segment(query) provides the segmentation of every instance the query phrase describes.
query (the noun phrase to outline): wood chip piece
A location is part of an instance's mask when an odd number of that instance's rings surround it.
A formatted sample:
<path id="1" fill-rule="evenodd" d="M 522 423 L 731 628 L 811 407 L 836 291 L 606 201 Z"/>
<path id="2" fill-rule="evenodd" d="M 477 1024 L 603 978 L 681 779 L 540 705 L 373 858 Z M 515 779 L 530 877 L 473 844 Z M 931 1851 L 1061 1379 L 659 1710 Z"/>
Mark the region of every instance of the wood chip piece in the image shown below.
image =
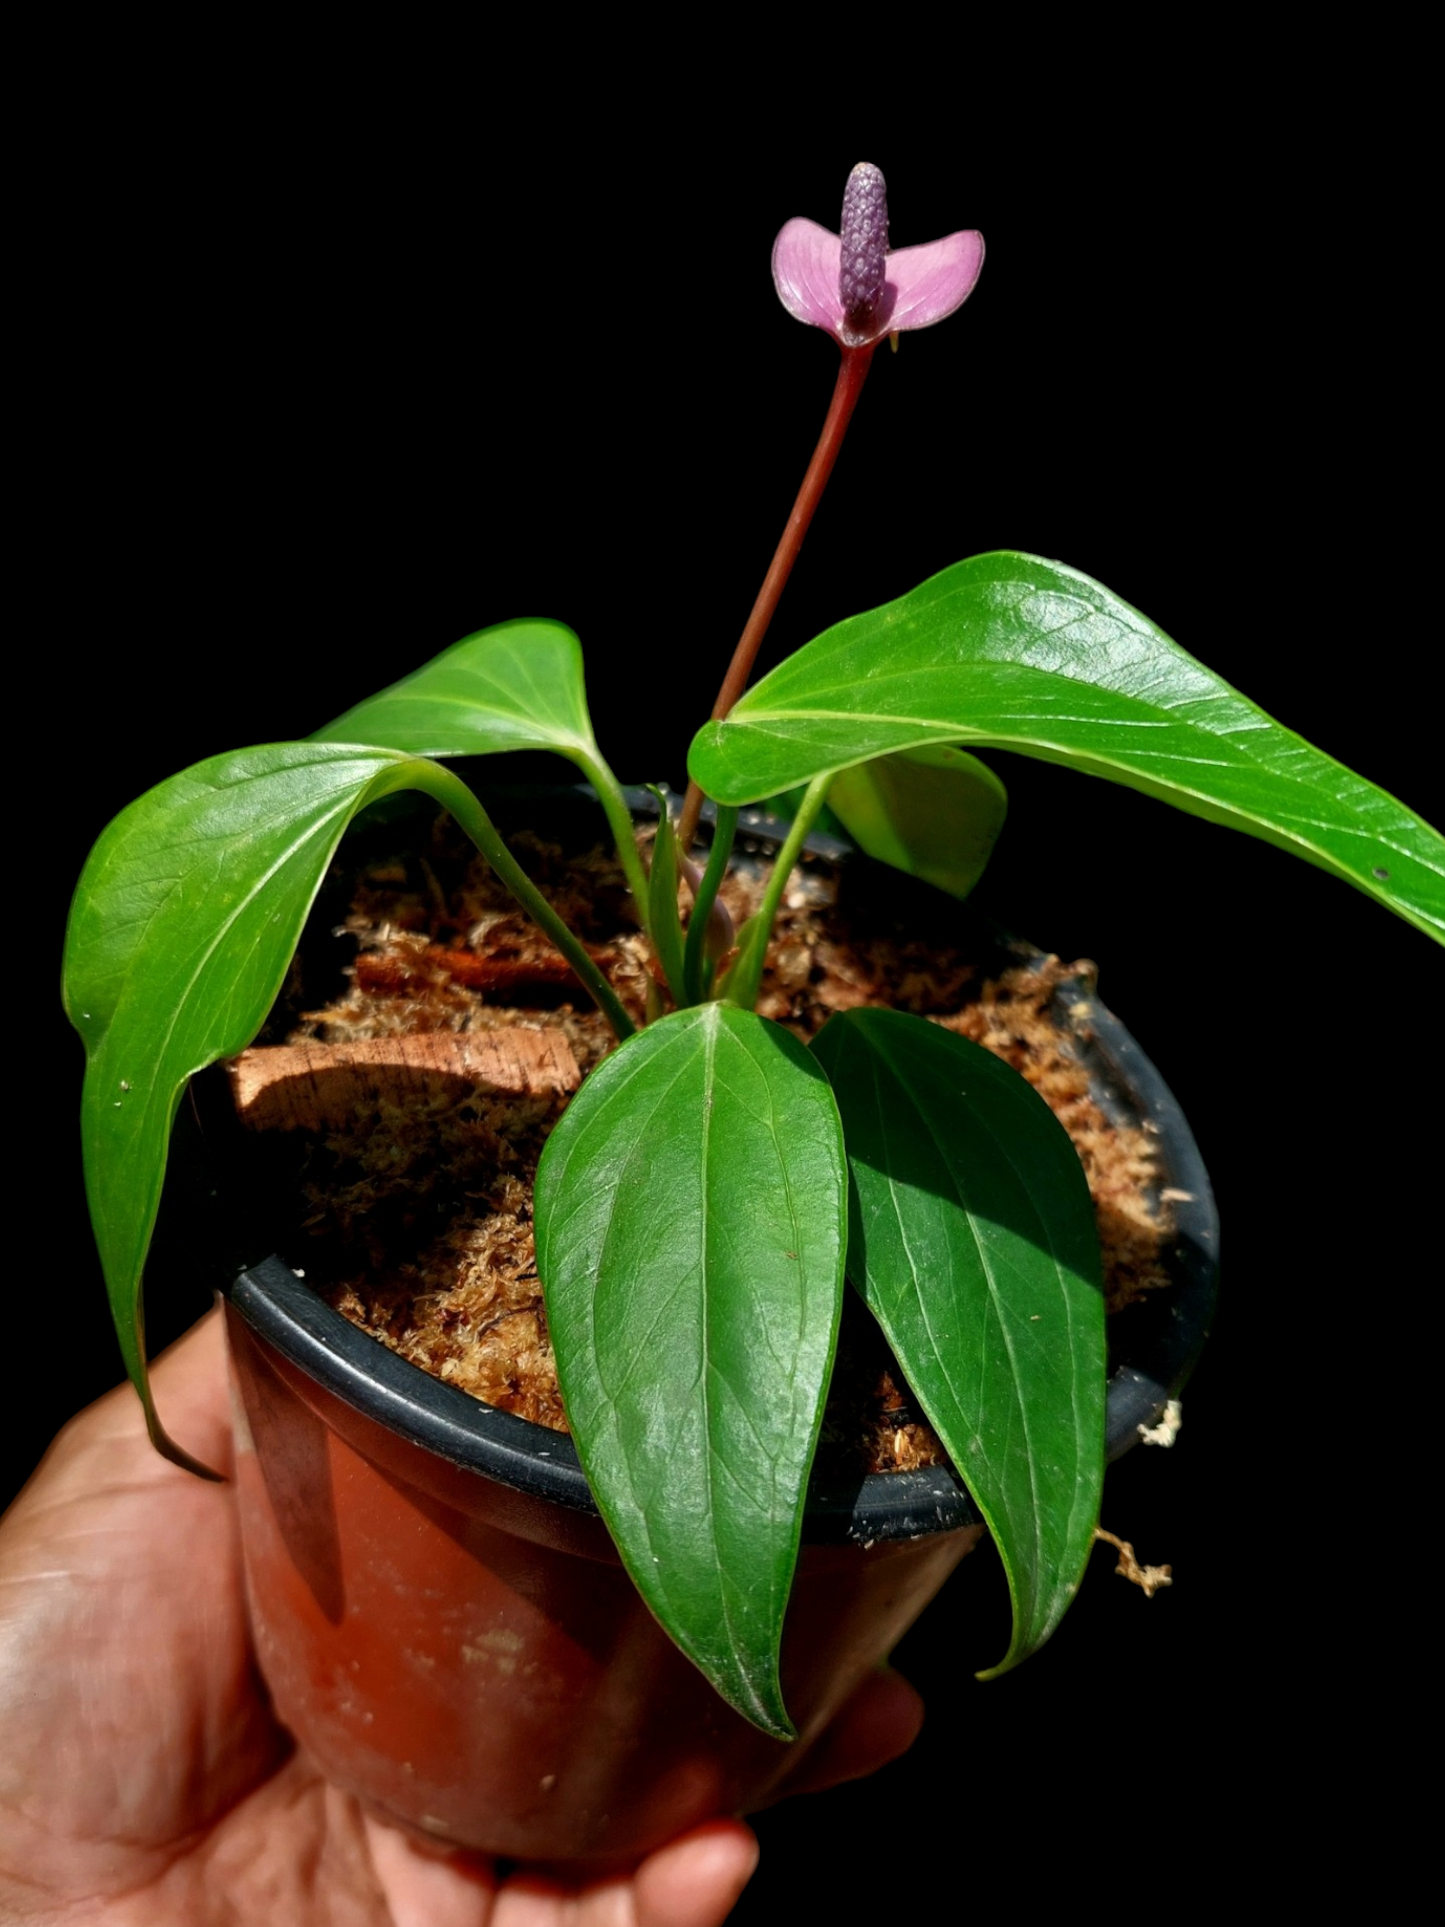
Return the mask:
<path id="1" fill-rule="evenodd" d="M 473 1033 L 437 1032 L 393 1036 L 333 1045 L 317 1043 L 247 1050 L 227 1064 L 234 1104 L 244 1125 L 257 1130 L 316 1129 L 341 1125 L 359 1109 L 414 1099 L 420 1086 L 439 1096 L 461 1098 L 475 1090 L 534 1096 L 571 1092 L 580 1084 L 580 1072 L 566 1035 L 558 1029 L 509 1028 Z"/>

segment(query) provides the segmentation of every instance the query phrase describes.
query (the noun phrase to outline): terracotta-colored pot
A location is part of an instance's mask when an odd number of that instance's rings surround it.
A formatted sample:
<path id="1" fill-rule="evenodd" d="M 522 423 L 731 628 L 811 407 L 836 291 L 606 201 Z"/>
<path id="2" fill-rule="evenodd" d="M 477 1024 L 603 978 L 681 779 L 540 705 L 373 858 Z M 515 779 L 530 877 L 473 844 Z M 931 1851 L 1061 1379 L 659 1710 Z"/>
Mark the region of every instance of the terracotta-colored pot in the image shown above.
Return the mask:
<path id="1" fill-rule="evenodd" d="M 783 1647 L 783 1690 L 802 1737 L 793 1747 L 768 1738 L 730 1711 L 663 1634 L 626 1577 L 596 1511 L 569 1439 L 485 1406 L 391 1353 L 331 1310 L 278 1258 L 239 1275 L 227 1303 L 238 1429 L 238 1489 L 256 1646 L 279 1715 L 332 1779 L 390 1818 L 447 1841 L 522 1859 L 602 1861 L 638 1856 L 704 1816 L 757 1807 L 867 1672 L 884 1657 L 983 1532 L 966 1493 L 949 1469 L 869 1477 L 845 1491 L 812 1490 Z M 1175 1287 L 1131 1308 L 1117 1327 L 1129 1346 L 1109 1382 L 1109 1457 L 1119 1456 L 1182 1383 L 1201 1345 L 1213 1301 L 1217 1230 L 1207 1178 L 1183 1118 L 1147 1059 L 1083 985 L 1066 999 L 1102 1102 L 1159 1130 L 1165 1179 L 1176 1199 Z"/>
<path id="2" fill-rule="evenodd" d="M 706 1816 L 754 1807 L 898 1639 L 983 1531 L 953 1476 L 941 1470 L 865 1480 L 862 1493 L 815 1494 L 788 1614 L 782 1669 L 785 1697 L 802 1735 L 794 1746 L 768 1738 L 731 1710 L 665 1636 L 631 1584 L 593 1507 L 570 1440 L 488 1407 L 418 1371 L 330 1313 L 277 1258 L 238 1278 L 226 1309 L 237 1400 L 239 1497 L 256 1646 L 279 1715 L 333 1779 L 385 1814 L 447 1841 L 529 1860 L 635 1857 Z"/>

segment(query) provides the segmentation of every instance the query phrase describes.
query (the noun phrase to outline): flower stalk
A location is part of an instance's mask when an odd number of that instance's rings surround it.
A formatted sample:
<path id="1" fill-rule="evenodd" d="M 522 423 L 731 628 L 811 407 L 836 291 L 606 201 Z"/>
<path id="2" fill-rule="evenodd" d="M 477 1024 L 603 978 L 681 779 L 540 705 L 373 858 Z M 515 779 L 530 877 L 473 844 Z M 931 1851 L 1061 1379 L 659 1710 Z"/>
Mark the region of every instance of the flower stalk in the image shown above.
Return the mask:
<path id="1" fill-rule="evenodd" d="M 788 521 L 711 711 L 712 721 L 724 720 L 746 687 L 751 669 L 834 466 L 878 341 L 901 330 L 930 326 L 954 311 L 971 293 L 983 262 L 983 238 L 972 229 L 921 246 L 890 252 L 886 184 L 879 168 L 861 162 L 851 172 L 845 189 L 839 234 L 801 217 L 786 223 L 774 243 L 772 271 L 779 299 L 794 318 L 831 333 L 842 351 L 839 373 L 823 430 Z M 678 825 L 679 848 L 686 854 L 695 834 L 704 795 L 690 779 Z"/>
<path id="2" fill-rule="evenodd" d="M 712 720 L 724 720 L 745 688 L 761 645 L 835 465 L 871 363 L 875 343 L 859 348 L 842 347 L 838 374 L 823 429 L 788 520 L 712 708 Z M 704 796 L 699 786 L 690 780 L 678 825 L 679 848 L 689 850 L 696 831 Z"/>

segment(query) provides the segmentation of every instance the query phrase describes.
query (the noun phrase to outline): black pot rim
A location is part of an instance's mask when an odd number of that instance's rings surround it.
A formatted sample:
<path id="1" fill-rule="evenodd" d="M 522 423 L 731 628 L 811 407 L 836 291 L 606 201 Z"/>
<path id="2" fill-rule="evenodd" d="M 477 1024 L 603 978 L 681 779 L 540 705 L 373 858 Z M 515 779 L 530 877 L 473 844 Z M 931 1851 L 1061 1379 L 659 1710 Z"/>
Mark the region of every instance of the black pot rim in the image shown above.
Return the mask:
<path id="1" fill-rule="evenodd" d="M 225 1295 L 253 1332 L 327 1392 L 426 1451 L 517 1491 L 595 1516 L 599 1512 L 570 1437 L 483 1403 L 396 1354 L 331 1308 L 281 1257 L 273 1255 L 235 1275 Z M 1121 1354 L 1111 1369 L 1106 1410 L 1106 1457 L 1110 1463 L 1134 1446 L 1182 1388 L 1207 1336 L 1217 1290 L 1218 1220 L 1207 1172 L 1184 1115 L 1153 1064 L 1085 981 L 1062 984 L 1055 999 L 1068 1013 L 1083 1057 L 1106 1102 L 1122 1100 L 1156 1134 L 1177 1233 L 1167 1255 L 1171 1286 L 1147 1294 L 1111 1322 L 1111 1341 Z M 803 1533 L 804 1543 L 865 1543 L 910 1539 L 978 1524 L 982 1518 L 957 1474 L 947 1465 L 847 1479 L 816 1477 L 809 1487 Z M 744 826 L 750 837 L 776 841 L 774 821 L 750 811 Z M 852 854 L 832 838 L 820 839 L 815 854 L 844 860 Z M 634 800 L 640 813 L 657 805 L 645 791 Z M 1043 954 L 1015 943 L 1021 957 Z"/>

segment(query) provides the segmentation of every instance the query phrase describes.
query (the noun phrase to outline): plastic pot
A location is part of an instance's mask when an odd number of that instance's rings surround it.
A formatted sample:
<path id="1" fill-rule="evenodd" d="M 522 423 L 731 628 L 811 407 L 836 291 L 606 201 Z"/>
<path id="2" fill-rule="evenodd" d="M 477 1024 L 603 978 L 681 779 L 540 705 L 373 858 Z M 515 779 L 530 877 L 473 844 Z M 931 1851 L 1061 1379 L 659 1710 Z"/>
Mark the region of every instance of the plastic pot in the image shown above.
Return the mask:
<path id="1" fill-rule="evenodd" d="M 486 1407 L 389 1353 L 329 1310 L 276 1258 L 238 1278 L 226 1309 L 238 1408 L 238 1493 L 257 1653 L 279 1715 L 331 1778 L 385 1815 L 457 1844 L 531 1860 L 638 1856 L 706 1815 L 758 1806 L 797 1751 L 760 1733 L 724 1704 L 658 1627 L 619 1563 L 567 1438 Z M 945 1471 L 868 1478 L 859 1492 L 815 1495 L 789 1612 L 782 1667 L 786 1698 L 807 1746 L 869 1669 L 887 1653 L 983 1532 L 964 1492 Z"/>
<path id="2" fill-rule="evenodd" d="M 785 1697 L 801 1736 L 792 1746 L 766 1737 L 726 1706 L 665 1636 L 629 1582 L 597 1513 L 570 1439 L 484 1405 L 395 1355 L 335 1313 L 278 1257 L 241 1271 L 225 1295 L 238 1431 L 237 1487 L 255 1643 L 278 1715 L 331 1779 L 387 1818 L 449 1843 L 523 1859 L 605 1862 L 639 1856 L 711 1813 L 755 1809 L 984 1535 L 975 1509 L 951 1468 L 869 1476 L 842 1490 L 812 1487 L 781 1657 Z M 1209 1185 L 1189 1130 L 1160 1078 L 1117 1021 L 1078 983 L 1058 997 L 1106 1110 L 1156 1129 L 1179 1230 L 1168 1259 L 1176 1282 L 1113 1321 L 1128 1350 L 1111 1366 L 1108 1456 L 1126 1451 L 1182 1384 L 1202 1343 L 1213 1301 L 1218 1233 Z"/>

